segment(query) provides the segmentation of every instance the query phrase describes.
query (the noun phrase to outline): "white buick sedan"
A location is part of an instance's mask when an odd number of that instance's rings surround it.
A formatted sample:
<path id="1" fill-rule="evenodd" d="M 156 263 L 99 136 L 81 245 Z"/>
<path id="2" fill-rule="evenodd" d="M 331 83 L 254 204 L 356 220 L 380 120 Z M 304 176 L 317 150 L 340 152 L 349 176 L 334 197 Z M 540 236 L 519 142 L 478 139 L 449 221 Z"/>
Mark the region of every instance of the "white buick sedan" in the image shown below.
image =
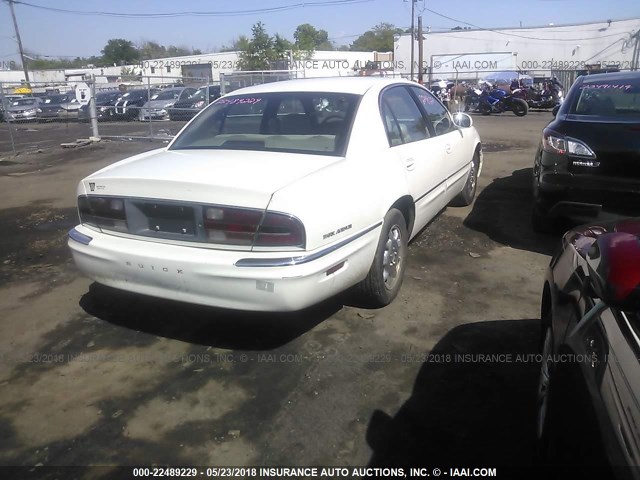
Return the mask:
<path id="1" fill-rule="evenodd" d="M 448 204 L 467 205 L 472 202 L 482 164 L 481 142 L 469 116 L 460 113 L 454 118 L 428 90 L 410 81 L 354 77 L 285 81 L 246 88 L 220 98 L 190 121 L 167 147 L 131 157 L 100 170 L 81 181 L 77 190 L 80 224 L 69 232 L 69 245 L 78 268 L 96 282 L 124 290 L 186 302 L 235 309 L 285 312 L 305 308 L 355 285 L 374 308 L 391 303 L 400 289 L 406 264 L 408 242 Z"/>

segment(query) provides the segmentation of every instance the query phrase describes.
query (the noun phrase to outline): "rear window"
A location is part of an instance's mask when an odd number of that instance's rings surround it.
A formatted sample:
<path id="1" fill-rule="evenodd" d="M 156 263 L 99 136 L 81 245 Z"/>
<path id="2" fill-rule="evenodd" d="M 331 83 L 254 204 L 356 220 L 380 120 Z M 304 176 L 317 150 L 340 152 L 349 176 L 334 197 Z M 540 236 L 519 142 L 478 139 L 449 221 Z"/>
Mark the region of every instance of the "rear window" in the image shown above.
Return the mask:
<path id="1" fill-rule="evenodd" d="M 101 92 L 96 94 L 96 101 L 100 102 L 103 101 L 109 101 L 114 100 L 118 98 L 122 95 L 122 93 L 118 91 L 115 91 L 111 92 Z"/>
<path id="2" fill-rule="evenodd" d="M 627 79 L 591 81 L 587 80 L 580 86 L 578 96 L 571 109 L 570 114 L 593 116 L 631 118 L 640 118 L 640 78 Z"/>
<path id="3" fill-rule="evenodd" d="M 360 96 L 351 94 L 334 93 L 288 92 L 228 96 L 218 99 L 191 123 L 185 129 L 175 140 L 171 146 L 172 150 L 197 149 L 219 149 L 275 151 L 344 156 L 348 136 Z"/>
<path id="4" fill-rule="evenodd" d="M 157 93 L 151 97 L 151 100 L 167 100 L 176 99 L 180 96 L 181 90 L 167 90 Z"/>
<path id="5" fill-rule="evenodd" d="M 12 104 L 12 106 L 26 106 L 33 105 L 37 103 L 37 100 L 34 98 L 27 98 L 23 99 L 15 100 Z"/>
<path id="6" fill-rule="evenodd" d="M 122 100 L 137 100 L 148 97 L 147 96 L 148 92 L 147 90 L 133 90 L 129 92 L 128 92 L 121 96 Z M 155 92 L 156 91 L 152 90 L 151 92 L 152 96 Z"/>
<path id="7" fill-rule="evenodd" d="M 55 95 L 49 96 L 43 99 L 43 103 L 46 104 L 58 104 L 63 103 L 68 101 L 68 96 L 63 94 L 61 95 Z"/>

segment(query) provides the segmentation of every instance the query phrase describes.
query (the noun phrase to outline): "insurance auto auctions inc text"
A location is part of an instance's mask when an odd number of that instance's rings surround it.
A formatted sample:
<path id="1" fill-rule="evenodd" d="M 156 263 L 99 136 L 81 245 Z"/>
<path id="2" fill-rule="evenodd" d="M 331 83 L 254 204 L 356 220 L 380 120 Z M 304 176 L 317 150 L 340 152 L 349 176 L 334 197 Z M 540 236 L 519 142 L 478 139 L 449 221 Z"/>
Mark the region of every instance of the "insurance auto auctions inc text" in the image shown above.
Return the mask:
<path id="1" fill-rule="evenodd" d="M 256 469 L 256 477 L 274 477 L 291 479 L 315 477 L 324 478 L 387 477 L 413 478 L 424 477 L 497 477 L 497 468 L 449 468 L 445 469 L 435 468 L 390 468 L 368 467 L 304 467 L 300 468 L 292 467 L 263 467 Z"/>

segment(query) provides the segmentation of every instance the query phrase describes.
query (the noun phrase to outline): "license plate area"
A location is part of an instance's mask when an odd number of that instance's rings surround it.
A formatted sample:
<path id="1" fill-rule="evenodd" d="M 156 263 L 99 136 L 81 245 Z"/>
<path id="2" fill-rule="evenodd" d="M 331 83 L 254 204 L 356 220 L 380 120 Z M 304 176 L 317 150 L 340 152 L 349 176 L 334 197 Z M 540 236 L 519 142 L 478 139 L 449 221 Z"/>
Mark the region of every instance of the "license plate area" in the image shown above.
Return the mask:
<path id="1" fill-rule="evenodd" d="M 189 240 L 193 240 L 197 234 L 196 212 L 194 206 L 188 205 L 166 203 L 161 201 L 144 202 L 140 201 L 129 201 L 127 207 L 127 219 L 130 233 L 160 238 Z"/>

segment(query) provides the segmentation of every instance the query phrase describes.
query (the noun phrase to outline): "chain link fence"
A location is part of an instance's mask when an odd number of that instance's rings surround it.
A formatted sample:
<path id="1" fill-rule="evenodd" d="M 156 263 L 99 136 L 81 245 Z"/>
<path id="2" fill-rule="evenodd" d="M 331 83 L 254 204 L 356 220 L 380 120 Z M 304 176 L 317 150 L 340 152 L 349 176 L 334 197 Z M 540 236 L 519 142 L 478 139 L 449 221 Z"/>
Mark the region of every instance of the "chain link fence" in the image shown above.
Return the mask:
<path id="1" fill-rule="evenodd" d="M 0 83 L 0 156 L 57 147 L 66 142 L 71 143 L 78 139 L 97 138 L 128 140 L 159 140 L 167 142 L 177 134 L 187 121 L 220 96 L 242 87 L 304 77 L 304 71 L 285 71 L 241 72 L 220 76 L 220 81 L 213 82 L 209 76 L 157 76 L 125 75 L 119 76 L 97 75 L 67 82 L 33 82 L 18 84 Z M 88 105 L 76 99 L 76 88 L 85 83 L 91 86 Z"/>
<path id="2" fill-rule="evenodd" d="M 273 71 L 239 72 L 220 75 L 220 80 L 214 82 L 207 76 L 157 76 L 123 75 L 118 77 L 103 75 L 83 79 L 91 85 L 90 104 L 84 105 L 76 99 L 76 88 L 84 81 L 72 80 L 64 82 L 31 82 L 27 84 L 0 84 L 0 156 L 47 149 L 80 139 L 94 137 L 127 140 L 151 140 L 170 141 L 190 119 L 218 97 L 243 87 L 305 77 L 305 70 L 273 70 Z M 460 111 L 463 106 L 462 93 L 469 87 L 490 76 L 492 72 L 438 72 L 437 78 L 426 70 L 423 81 L 428 88 L 439 82 L 455 88 L 449 106 L 452 111 Z M 568 90 L 578 76 L 592 71 L 570 70 L 523 71 L 535 86 L 554 76 Z M 383 76 L 393 76 L 388 72 Z"/>
<path id="3" fill-rule="evenodd" d="M 223 95 L 237 89 L 257 85 L 274 82 L 301 78 L 305 78 L 305 70 L 273 70 L 271 71 L 256 71 L 236 72 L 229 74 L 220 73 L 220 81 L 223 91 Z"/>

